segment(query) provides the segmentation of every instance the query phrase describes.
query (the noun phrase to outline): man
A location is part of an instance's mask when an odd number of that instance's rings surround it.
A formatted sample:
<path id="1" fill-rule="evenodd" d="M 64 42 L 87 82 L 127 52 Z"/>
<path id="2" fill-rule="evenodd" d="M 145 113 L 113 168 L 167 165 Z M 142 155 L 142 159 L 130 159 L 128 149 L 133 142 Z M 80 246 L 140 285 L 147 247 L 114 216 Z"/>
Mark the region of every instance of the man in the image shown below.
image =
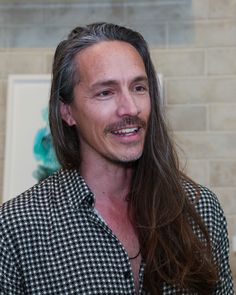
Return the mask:
<path id="1" fill-rule="evenodd" d="M 206 188 L 195 184 L 180 172 L 174 148 L 168 135 L 161 110 L 156 74 L 151 61 L 146 42 L 140 34 L 129 29 L 112 24 L 99 23 L 75 28 L 66 39 L 59 44 L 55 52 L 49 112 L 50 126 L 58 159 L 63 169 L 1 207 L 1 241 L 0 280 L 1 294 L 133 294 L 234 294 L 228 258 L 228 241 L 225 218 L 215 195 Z"/>

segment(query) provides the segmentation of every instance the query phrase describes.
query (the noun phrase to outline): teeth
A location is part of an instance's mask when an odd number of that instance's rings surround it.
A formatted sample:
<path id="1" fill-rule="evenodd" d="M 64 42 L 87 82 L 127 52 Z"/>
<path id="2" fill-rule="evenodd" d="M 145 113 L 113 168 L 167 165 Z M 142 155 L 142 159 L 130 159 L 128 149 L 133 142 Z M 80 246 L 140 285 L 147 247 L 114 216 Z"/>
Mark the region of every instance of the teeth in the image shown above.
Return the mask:
<path id="1" fill-rule="evenodd" d="M 117 134 L 126 134 L 133 133 L 138 131 L 138 128 L 136 127 L 132 128 L 130 128 L 122 129 L 117 131 L 113 131 L 112 133 Z"/>

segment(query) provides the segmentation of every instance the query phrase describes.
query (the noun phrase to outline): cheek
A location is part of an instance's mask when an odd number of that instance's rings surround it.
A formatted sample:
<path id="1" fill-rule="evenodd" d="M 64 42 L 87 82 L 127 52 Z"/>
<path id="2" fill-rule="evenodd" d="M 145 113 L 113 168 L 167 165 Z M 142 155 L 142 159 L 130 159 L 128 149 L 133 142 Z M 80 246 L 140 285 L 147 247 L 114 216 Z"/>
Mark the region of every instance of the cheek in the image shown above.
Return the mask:
<path id="1" fill-rule="evenodd" d="M 143 114 L 145 114 L 145 116 L 149 117 L 151 110 L 151 103 L 150 98 L 147 98 L 143 104 L 142 108 L 143 110 Z"/>
<path id="2" fill-rule="evenodd" d="M 87 133 L 88 134 L 95 136 L 99 133 L 101 134 L 105 128 L 106 126 L 103 113 L 97 112 L 82 112 L 78 118 L 77 123 L 77 127 L 79 132 L 81 132 L 85 137 Z"/>
<path id="3" fill-rule="evenodd" d="M 89 124 L 100 130 L 100 129 L 104 130 L 108 124 L 109 124 L 115 120 L 115 109 L 114 102 L 110 101 L 108 102 L 103 102 L 95 103 L 87 109 L 82 112 L 82 120 L 86 121 Z"/>

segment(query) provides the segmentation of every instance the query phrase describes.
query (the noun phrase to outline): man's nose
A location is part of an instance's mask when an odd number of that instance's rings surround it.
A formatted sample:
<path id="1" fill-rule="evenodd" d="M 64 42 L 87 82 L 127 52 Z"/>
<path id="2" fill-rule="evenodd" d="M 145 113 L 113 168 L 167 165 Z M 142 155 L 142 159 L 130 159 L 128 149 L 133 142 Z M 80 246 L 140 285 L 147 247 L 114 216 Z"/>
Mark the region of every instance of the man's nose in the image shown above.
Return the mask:
<path id="1" fill-rule="evenodd" d="M 119 116 L 126 116 L 124 115 L 133 116 L 137 116 L 140 112 L 141 111 L 140 108 L 138 101 L 135 97 L 134 95 L 127 91 L 127 92 L 120 94 L 119 98 L 117 103 L 118 103 L 117 111 Z"/>

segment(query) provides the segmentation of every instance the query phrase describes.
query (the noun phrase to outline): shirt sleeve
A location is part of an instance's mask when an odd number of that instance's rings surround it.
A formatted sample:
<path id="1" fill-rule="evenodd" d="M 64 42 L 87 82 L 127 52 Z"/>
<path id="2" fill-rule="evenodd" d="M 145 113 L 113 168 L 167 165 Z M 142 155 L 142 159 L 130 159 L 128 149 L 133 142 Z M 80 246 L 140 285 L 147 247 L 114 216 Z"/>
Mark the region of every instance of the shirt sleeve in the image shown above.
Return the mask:
<path id="1" fill-rule="evenodd" d="M 9 243 L 4 235 L 3 228 L 2 224 L 0 222 L 0 295 L 23 295 L 24 293 L 22 286 L 21 279 L 21 275 L 19 270 L 17 267 L 11 247 Z"/>
<path id="2" fill-rule="evenodd" d="M 219 280 L 216 286 L 214 294 L 217 295 L 231 295 L 235 294 L 234 289 L 232 275 L 229 262 L 229 241 L 228 236 L 226 219 L 223 212 L 221 208 L 220 209 L 220 223 L 219 234 L 215 248 L 213 251 L 219 270 Z"/>

